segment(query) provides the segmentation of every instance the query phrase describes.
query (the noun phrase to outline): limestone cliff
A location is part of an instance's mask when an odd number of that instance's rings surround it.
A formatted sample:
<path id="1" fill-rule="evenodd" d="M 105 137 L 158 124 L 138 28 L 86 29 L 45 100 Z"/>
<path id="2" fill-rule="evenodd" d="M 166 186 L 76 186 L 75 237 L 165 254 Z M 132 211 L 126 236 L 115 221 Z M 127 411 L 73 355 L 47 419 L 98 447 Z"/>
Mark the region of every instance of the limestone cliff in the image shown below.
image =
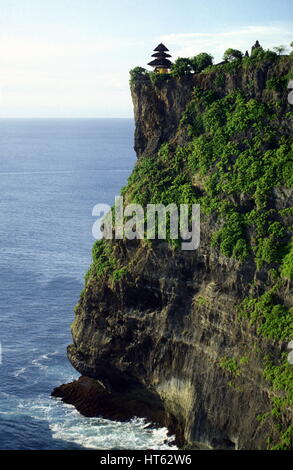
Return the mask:
<path id="1" fill-rule="evenodd" d="M 134 383 L 154 394 L 161 401 L 166 413 L 166 420 L 181 437 L 181 445 L 228 449 L 265 449 L 269 438 L 274 445 L 281 440 L 286 449 L 290 446 L 290 427 L 292 407 L 287 399 L 287 375 L 290 369 L 280 357 L 286 350 L 290 327 L 288 313 L 291 297 L 287 270 L 289 233 L 287 208 L 292 204 L 292 195 L 284 175 L 288 166 L 288 141 L 290 134 L 290 106 L 287 101 L 286 81 L 292 64 L 291 58 L 285 57 L 253 64 L 213 67 L 206 72 L 181 78 L 164 77 L 154 81 L 151 76 L 138 77 L 131 85 L 136 126 L 135 147 L 139 161 L 127 187 L 123 191 L 126 200 L 138 202 L 169 202 L 169 193 L 177 201 L 194 200 L 202 205 L 200 249 L 193 251 L 183 251 L 167 242 L 128 241 L 98 242 L 93 251 L 93 263 L 86 280 L 72 328 L 73 342 L 68 349 L 69 360 L 82 375 L 97 379 L 111 389 L 124 391 Z M 269 172 L 272 167 L 268 160 L 258 163 L 261 158 L 275 158 L 272 152 L 282 156 L 269 184 Z M 278 424 L 271 414 L 274 399 L 280 403 Z M 278 373 L 285 373 L 283 388 L 275 384 Z M 207 148 L 211 149 L 216 141 L 218 145 L 204 161 L 203 156 Z M 269 256 L 268 251 L 278 246 L 278 252 Z M 267 224 L 259 226 L 265 213 Z M 252 141 L 255 146 L 253 152 L 250 147 Z M 243 170 L 249 158 L 249 165 Z"/>

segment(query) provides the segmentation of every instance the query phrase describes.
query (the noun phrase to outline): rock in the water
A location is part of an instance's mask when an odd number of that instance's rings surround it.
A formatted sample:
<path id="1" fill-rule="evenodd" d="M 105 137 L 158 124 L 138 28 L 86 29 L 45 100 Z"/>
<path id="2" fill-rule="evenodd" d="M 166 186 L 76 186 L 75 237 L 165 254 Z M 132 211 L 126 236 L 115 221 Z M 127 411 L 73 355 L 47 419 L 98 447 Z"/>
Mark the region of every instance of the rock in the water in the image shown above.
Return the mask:
<path id="1" fill-rule="evenodd" d="M 176 433 L 175 443 L 182 445 L 184 441 L 175 425 L 176 421 L 166 413 L 162 402 L 158 395 L 140 386 L 134 386 L 131 384 L 124 390 L 112 391 L 100 381 L 86 376 L 82 376 L 77 380 L 57 387 L 52 391 L 51 396 L 61 398 L 63 402 L 74 405 L 79 412 L 87 417 L 100 417 L 107 419 L 121 421 L 128 421 L 135 417 L 146 419 L 152 427 L 163 427 L 168 426 L 170 434 Z"/>

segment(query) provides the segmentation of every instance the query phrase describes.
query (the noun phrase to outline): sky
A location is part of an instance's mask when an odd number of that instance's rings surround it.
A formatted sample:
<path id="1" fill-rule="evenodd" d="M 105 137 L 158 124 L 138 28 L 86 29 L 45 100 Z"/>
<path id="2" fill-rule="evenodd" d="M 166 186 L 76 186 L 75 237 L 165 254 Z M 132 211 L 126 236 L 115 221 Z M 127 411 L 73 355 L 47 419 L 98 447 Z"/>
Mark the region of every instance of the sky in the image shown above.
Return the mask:
<path id="1" fill-rule="evenodd" d="M 293 0 L 105 0 L 0 0 L 0 117 L 5 118 L 69 117 L 74 118 L 101 117 L 133 117 L 133 111 L 129 88 L 129 70 L 136 66 L 147 67 L 153 49 L 162 40 L 169 49 L 173 58 L 193 56 L 201 52 L 207 52 L 213 55 L 216 62 L 221 61 L 224 51 L 229 47 L 243 50 L 250 49 L 257 39 L 265 49 L 282 44 L 288 46 L 293 39 Z"/>

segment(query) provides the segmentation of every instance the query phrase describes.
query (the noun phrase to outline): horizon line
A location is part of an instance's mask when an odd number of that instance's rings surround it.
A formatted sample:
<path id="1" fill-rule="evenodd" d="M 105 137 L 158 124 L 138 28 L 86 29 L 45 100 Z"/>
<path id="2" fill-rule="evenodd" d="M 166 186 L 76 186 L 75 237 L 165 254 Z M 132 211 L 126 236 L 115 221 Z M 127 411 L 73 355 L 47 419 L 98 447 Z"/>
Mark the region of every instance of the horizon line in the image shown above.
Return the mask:
<path id="1" fill-rule="evenodd" d="M 47 116 L 49 117 L 43 116 L 32 117 L 28 116 L 21 117 L 17 116 L 13 117 L 14 116 L 2 117 L 0 115 L 0 120 L 17 119 L 83 119 L 87 120 L 94 119 L 134 119 L 134 117 L 104 117 L 100 116 L 94 117 L 73 117 L 67 116 L 61 117 L 55 116 L 57 117 L 51 116 Z"/>

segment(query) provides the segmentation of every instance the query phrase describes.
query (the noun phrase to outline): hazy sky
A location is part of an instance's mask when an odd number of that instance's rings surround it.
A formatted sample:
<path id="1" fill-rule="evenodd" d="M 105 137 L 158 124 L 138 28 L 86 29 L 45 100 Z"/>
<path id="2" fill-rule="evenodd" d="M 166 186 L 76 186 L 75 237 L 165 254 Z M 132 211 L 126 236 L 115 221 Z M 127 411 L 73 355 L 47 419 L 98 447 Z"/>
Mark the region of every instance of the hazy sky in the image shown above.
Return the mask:
<path id="1" fill-rule="evenodd" d="M 245 52 L 258 39 L 265 49 L 282 44 L 288 45 L 292 40 L 293 0 L 118 0 L 0 0 L 0 117 L 132 117 L 132 105 L 130 97 L 128 70 L 137 65 L 146 67 L 154 48 L 161 40 L 167 45 L 173 57 L 195 55 L 204 51 L 213 54 L 216 61 L 220 61 L 225 50 L 229 47 L 238 48 Z"/>

